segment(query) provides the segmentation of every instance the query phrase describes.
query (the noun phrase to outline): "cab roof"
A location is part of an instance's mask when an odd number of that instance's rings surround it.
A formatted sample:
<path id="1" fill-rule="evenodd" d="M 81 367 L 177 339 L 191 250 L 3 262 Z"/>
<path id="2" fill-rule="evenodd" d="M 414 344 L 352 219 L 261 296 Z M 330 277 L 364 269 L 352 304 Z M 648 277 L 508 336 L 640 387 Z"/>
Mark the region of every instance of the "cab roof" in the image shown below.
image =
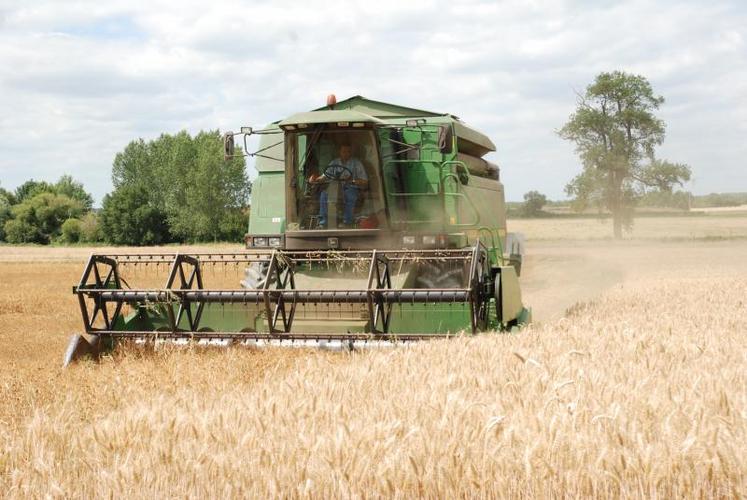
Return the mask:
<path id="1" fill-rule="evenodd" d="M 346 110 L 358 112 L 380 120 L 385 123 L 398 124 L 403 124 L 407 118 L 424 118 L 427 123 L 453 123 L 456 134 L 458 138 L 471 143 L 481 155 L 497 150 L 495 144 L 484 134 L 460 120 L 458 116 L 452 114 L 429 111 L 369 99 L 360 95 L 356 95 L 338 102 L 334 105 L 318 108 L 312 112 L 321 112 L 327 110 Z"/>
<path id="2" fill-rule="evenodd" d="M 295 114 L 277 123 L 278 126 L 290 125 L 337 122 L 362 122 L 380 124 L 405 124 L 406 120 L 416 118 L 425 119 L 426 123 L 441 124 L 452 123 L 459 142 L 466 142 L 467 148 L 478 156 L 497 150 L 495 144 L 484 134 L 460 120 L 457 116 L 446 113 L 440 113 L 373 100 L 357 95 L 338 102 L 334 105 L 321 107 L 311 111 Z"/>
<path id="3" fill-rule="evenodd" d="M 278 125 L 281 127 L 288 125 L 309 124 L 339 122 L 360 122 L 385 124 L 385 122 L 372 116 L 358 111 L 350 110 L 334 110 L 325 109 L 308 112 L 304 112 L 295 114 L 279 122 Z"/>

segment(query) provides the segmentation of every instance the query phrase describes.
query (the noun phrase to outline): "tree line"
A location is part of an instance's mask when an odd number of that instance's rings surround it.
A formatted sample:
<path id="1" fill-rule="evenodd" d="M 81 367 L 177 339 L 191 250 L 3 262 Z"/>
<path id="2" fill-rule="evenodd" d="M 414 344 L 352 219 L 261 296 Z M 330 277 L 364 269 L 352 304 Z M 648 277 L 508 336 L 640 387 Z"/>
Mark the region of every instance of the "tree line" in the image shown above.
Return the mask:
<path id="1" fill-rule="evenodd" d="M 6 241 L 10 243 L 36 243 L 47 244 L 55 241 L 70 242 L 78 241 L 84 229 L 88 230 L 92 219 L 86 216 L 91 213 L 93 200 L 90 194 L 85 191 L 81 183 L 77 182 L 69 175 L 64 175 L 55 183 L 29 180 L 12 192 L 0 187 L 0 241 Z"/>
<path id="2" fill-rule="evenodd" d="M 178 242 L 221 241 L 239 241 L 246 231 L 248 220 L 248 207 L 251 184 L 246 174 L 244 158 L 240 156 L 224 161 L 220 131 L 200 131 L 195 137 L 184 131 L 174 135 L 164 134 L 154 140 L 135 139 L 114 157 L 112 169 L 113 191 L 104 197 L 100 209 L 93 209 L 93 199 L 80 182 L 65 174 L 55 183 L 29 180 L 13 191 L 0 188 L 0 241 L 17 244 L 26 243 L 106 243 L 124 245 L 151 245 Z"/>
<path id="3" fill-rule="evenodd" d="M 248 201 L 252 186 L 246 176 L 244 159 L 240 156 L 224 162 L 220 135 L 218 130 L 198 133 L 194 138 L 184 131 L 174 135 L 165 134 L 152 141 L 134 140 L 114 158 L 112 170 L 113 192 L 105 196 L 100 212 L 91 210 L 91 198 L 79 182 L 65 175 L 55 184 L 29 181 L 12 193 L 0 189 L 0 238 L 12 243 L 40 243 L 81 241 L 133 245 L 151 245 L 171 242 L 239 240 L 247 227 Z M 666 124 L 655 114 L 664 102 L 644 76 L 615 71 L 601 73 L 577 97 L 576 109 L 556 134 L 575 144 L 583 170 L 566 185 L 566 193 L 572 197 L 572 207 L 580 211 L 593 207 L 611 212 L 614 237 L 620 238 L 624 230 L 631 230 L 635 205 L 665 201 L 680 206 L 690 202 L 690 196 L 674 189 L 691 179 L 690 166 L 656 157 L 656 148 L 664 142 Z M 526 194 L 521 214 L 536 217 L 548 201 L 540 192 L 532 191 Z"/>

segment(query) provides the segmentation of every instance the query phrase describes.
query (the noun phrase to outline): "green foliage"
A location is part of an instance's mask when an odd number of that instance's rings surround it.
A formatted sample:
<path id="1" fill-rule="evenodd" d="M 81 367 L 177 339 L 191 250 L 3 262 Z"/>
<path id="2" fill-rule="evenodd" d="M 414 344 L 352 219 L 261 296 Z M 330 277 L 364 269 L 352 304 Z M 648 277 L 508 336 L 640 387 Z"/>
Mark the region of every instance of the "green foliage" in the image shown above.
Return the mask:
<path id="1" fill-rule="evenodd" d="M 716 207 L 732 207 L 736 206 L 747 205 L 747 193 L 711 193 L 707 195 L 695 196 L 691 205 L 695 208 Z"/>
<path id="2" fill-rule="evenodd" d="M 196 153 L 189 168 L 183 173 L 185 181 L 180 190 L 175 190 L 174 196 L 180 198 L 179 202 L 169 206 L 169 221 L 172 229 L 176 235 L 186 240 L 199 241 L 225 239 L 239 239 L 246 231 L 246 221 L 241 216 L 241 209 L 248 204 L 250 185 L 246 176 L 243 158 L 234 158 L 228 161 L 223 160 L 223 147 L 222 140 L 218 132 L 202 132 L 193 139 L 193 146 Z"/>
<path id="3" fill-rule="evenodd" d="M 525 217 L 536 217 L 542 214 L 542 208 L 546 205 L 548 201 L 545 195 L 533 190 L 524 194 L 524 202 L 521 207 L 521 214 Z"/>
<path id="4" fill-rule="evenodd" d="M 84 213 L 84 208 L 80 201 L 71 199 L 67 196 L 46 192 L 42 192 L 30 198 L 26 197 L 23 202 L 13 206 L 11 210 L 13 218 L 5 223 L 6 240 L 11 243 L 39 243 L 46 244 L 58 237 L 61 233 L 61 226 L 66 219 L 78 217 Z"/>
<path id="5" fill-rule="evenodd" d="M 75 218 L 71 218 L 62 223 L 61 230 L 61 241 L 65 243 L 76 243 L 81 241 L 82 231 L 82 227 L 81 220 Z"/>
<path id="6" fill-rule="evenodd" d="M 183 131 L 175 135 L 161 135 L 157 140 L 146 142 L 141 139 L 132 142 L 121 152 L 116 155 L 112 170 L 112 177 L 115 188 L 113 195 L 123 188 L 130 188 L 130 197 L 134 197 L 157 214 L 152 221 L 158 221 L 160 216 L 166 217 L 170 237 L 182 241 L 239 240 L 246 230 L 247 219 L 244 213 L 251 187 L 245 172 L 245 163 L 242 156 L 228 161 L 223 160 L 222 139 L 218 131 L 201 132 L 194 137 Z M 103 232 L 108 240 L 114 242 L 108 231 L 112 215 L 108 211 L 106 224 L 102 222 Z M 137 234 L 128 230 L 127 234 Z M 130 244 L 147 244 L 134 242 Z"/>
<path id="7" fill-rule="evenodd" d="M 0 188 L 0 200 L 4 200 L 7 204 L 12 206 L 13 205 L 17 203 L 16 198 L 14 193 L 5 189 L 1 187 Z"/>
<path id="8" fill-rule="evenodd" d="M 663 142 L 665 135 L 665 124 L 653 114 L 664 101 L 663 97 L 655 95 L 649 81 L 642 76 L 617 71 L 609 73 L 601 73 L 579 98 L 577 108 L 568 121 L 558 132 L 561 137 L 575 143 L 584 169 L 566 187 L 566 193 L 574 198 L 573 208 L 581 211 L 591 206 L 612 211 L 615 237 L 621 237 L 623 227 L 631 228 L 634 203 L 647 187 L 670 191 L 675 184 L 681 184 L 690 178 L 689 166 L 654 159 L 655 147 Z"/>
<path id="9" fill-rule="evenodd" d="M 643 186 L 652 187 L 659 191 L 671 193 L 675 185 L 681 185 L 691 179 L 691 170 L 687 165 L 674 163 L 669 162 L 665 160 L 652 160 L 651 162 L 643 166 L 636 180 L 640 182 Z"/>
<path id="10" fill-rule="evenodd" d="M 11 204 L 8 196 L 4 190 L 0 190 L 0 241 L 5 241 L 5 231 L 4 227 L 6 222 L 11 218 Z"/>
<path id="11" fill-rule="evenodd" d="M 81 241 L 88 243 L 94 243 L 103 241 L 99 220 L 97 213 L 90 211 L 81 218 Z"/>
<path id="12" fill-rule="evenodd" d="M 690 209 L 691 201 L 691 193 L 679 190 L 675 192 L 663 190 L 654 190 L 647 192 L 640 197 L 637 204 L 644 207 L 667 208 L 682 210 L 686 211 Z"/>
<path id="13" fill-rule="evenodd" d="M 249 209 L 230 208 L 226 210 L 226 212 L 223 216 L 219 229 L 222 240 L 231 241 L 241 241 L 246 233 L 249 222 Z"/>
<path id="14" fill-rule="evenodd" d="M 123 245 L 157 245 L 170 241 L 170 235 L 164 213 L 149 204 L 149 193 L 145 188 L 136 185 L 132 186 L 124 185 L 104 197 L 100 218 L 101 230 L 108 242 Z"/>
<path id="15" fill-rule="evenodd" d="M 37 226 L 23 219 L 10 219 L 4 224 L 5 237 L 6 241 L 12 243 L 45 242 Z"/>
<path id="16" fill-rule="evenodd" d="M 53 193 L 54 189 L 52 185 L 44 181 L 36 181 L 31 179 L 18 186 L 15 191 L 15 204 L 19 204 L 41 193 Z"/>
<path id="17" fill-rule="evenodd" d="M 0 239 L 13 243 L 48 243 L 55 240 L 66 242 L 93 242 L 106 241 L 117 244 L 141 245 L 158 244 L 174 241 L 241 240 L 248 223 L 248 201 L 251 185 L 246 176 L 244 157 L 223 161 L 222 138 L 218 131 L 201 132 L 193 138 L 185 130 L 175 135 L 163 135 L 153 141 L 135 140 L 115 156 L 112 169 L 114 191 L 104 199 L 100 216 L 91 211 L 93 200 L 82 184 L 65 174 L 54 184 L 42 181 L 28 180 L 12 193 L 0 188 Z"/>
<path id="18" fill-rule="evenodd" d="M 85 191 L 85 190 L 81 182 L 76 182 L 70 175 L 63 175 L 52 187 L 52 191 L 58 194 L 67 196 L 72 199 L 79 201 L 85 210 L 87 211 L 91 210 L 93 203 L 93 199 L 91 195 Z"/>
<path id="19" fill-rule="evenodd" d="M 79 201 L 85 210 L 90 210 L 93 204 L 93 200 L 91 195 L 85 191 L 82 183 L 75 181 L 70 175 L 64 174 L 56 183 L 52 184 L 45 181 L 36 181 L 32 179 L 25 182 L 16 189 L 12 204 L 19 204 L 41 193 L 51 193 L 63 195 L 75 200 Z"/>

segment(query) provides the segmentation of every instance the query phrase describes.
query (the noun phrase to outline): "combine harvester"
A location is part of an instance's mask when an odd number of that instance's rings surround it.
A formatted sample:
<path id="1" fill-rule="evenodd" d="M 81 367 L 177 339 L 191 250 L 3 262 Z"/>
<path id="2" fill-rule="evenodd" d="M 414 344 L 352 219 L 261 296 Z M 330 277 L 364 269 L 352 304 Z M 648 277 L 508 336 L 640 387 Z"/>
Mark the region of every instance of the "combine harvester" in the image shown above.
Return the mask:
<path id="1" fill-rule="evenodd" d="M 252 205 L 246 249 L 232 253 L 188 254 L 95 254 L 90 257 L 79 283 L 73 290 L 79 301 L 86 333 L 72 336 L 65 358 L 65 365 L 81 356 L 111 349 L 120 340 L 194 342 L 205 344 L 306 345 L 361 347 L 497 330 L 505 331 L 530 321 L 531 312 L 522 303 L 518 280 L 521 264 L 520 238 L 508 252 L 504 195 L 498 167 L 481 157 L 496 149 L 491 140 L 456 117 L 374 101 L 358 96 L 337 103 L 332 95 L 324 108 L 291 116 L 258 131 L 248 127 L 225 135 L 225 156 L 240 154 L 256 157 L 257 178 L 253 184 Z M 259 149 L 247 155 L 247 137 L 259 135 Z M 226 281 L 226 274 L 234 274 L 228 285 L 214 286 L 212 282 Z M 235 137 L 243 138 L 243 151 L 234 148 Z M 233 269 L 234 273 L 221 273 L 218 268 Z"/>

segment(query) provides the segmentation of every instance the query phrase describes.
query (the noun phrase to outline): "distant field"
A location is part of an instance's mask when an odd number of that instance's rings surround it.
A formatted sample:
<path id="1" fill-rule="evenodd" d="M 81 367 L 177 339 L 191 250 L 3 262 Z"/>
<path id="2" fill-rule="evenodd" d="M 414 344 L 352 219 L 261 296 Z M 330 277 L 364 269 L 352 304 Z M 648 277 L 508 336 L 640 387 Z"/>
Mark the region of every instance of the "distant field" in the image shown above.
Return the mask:
<path id="1" fill-rule="evenodd" d="M 34 261 L 57 262 L 78 262 L 83 261 L 94 251 L 104 253 L 158 253 L 219 252 L 243 251 L 245 246 L 241 243 L 234 244 L 175 245 L 154 247 L 99 247 L 81 246 L 59 247 L 35 245 L 23 246 L 0 245 L 0 262 L 27 262 Z"/>
<path id="2" fill-rule="evenodd" d="M 647 236 L 624 242 L 605 241 L 590 228 L 565 231 L 563 239 L 546 239 L 557 230 L 556 220 L 534 221 L 522 228 L 530 242 L 521 280 L 525 299 L 534 309 L 536 325 L 520 333 L 438 341 L 409 348 L 354 354 L 296 350 L 194 349 L 119 352 L 99 363 L 86 362 L 63 371 L 59 366 L 68 335 L 82 326 L 71 285 L 79 278 L 89 248 L 0 247 L 0 489 L 5 497 L 224 497 L 228 496 L 399 497 L 569 497 L 738 497 L 747 495 L 747 458 L 742 449 L 747 439 L 747 342 L 747 239 L 709 239 L 699 217 L 695 236 L 685 237 L 679 219 L 652 223 Z M 189 248 L 193 251 L 241 249 L 237 246 Z"/>
<path id="3" fill-rule="evenodd" d="M 680 217 L 640 217 L 635 219 L 632 232 L 625 235 L 625 239 L 678 240 L 719 239 L 747 238 L 747 215 L 715 213 L 711 215 Z M 531 240 L 591 240 L 612 238 L 612 223 L 610 219 L 568 218 L 549 218 L 547 219 L 512 219 L 508 221 L 509 231 L 522 232 Z"/>
<path id="4" fill-rule="evenodd" d="M 738 205 L 740 206 L 717 207 L 712 207 L 693 209 L 699 212 L 712 213 L 747 213 L 747 205 Z"/>

